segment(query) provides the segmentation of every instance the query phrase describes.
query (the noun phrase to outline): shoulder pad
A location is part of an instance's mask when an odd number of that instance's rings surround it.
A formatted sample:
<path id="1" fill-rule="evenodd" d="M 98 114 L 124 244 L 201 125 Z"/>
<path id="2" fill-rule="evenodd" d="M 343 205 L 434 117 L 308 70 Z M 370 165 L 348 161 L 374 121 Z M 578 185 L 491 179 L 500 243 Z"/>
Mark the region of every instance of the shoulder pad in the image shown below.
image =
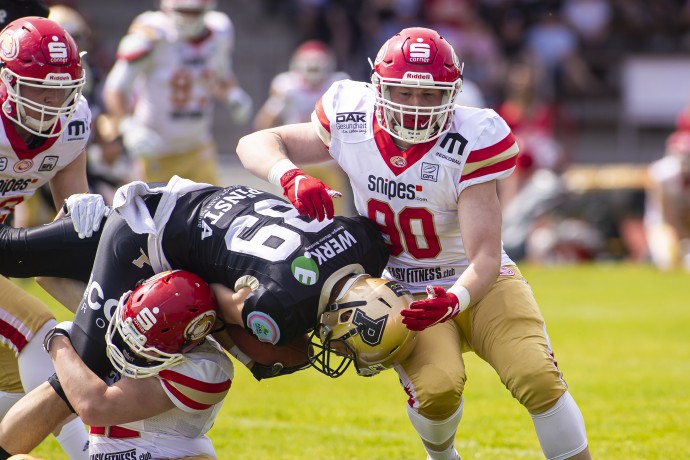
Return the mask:
<path id="1" fill-rule="evenodd" d="M 129 29 L 127 34 L 121 40 L 117 52 L 117 58 L 130 61 L 135 60 L 147 54 L 152 50 L 156 43 L 164 37 L 165 32 L 161 24 L 161 12 L 145 12 L 140 15 L 134 20 Z"/>

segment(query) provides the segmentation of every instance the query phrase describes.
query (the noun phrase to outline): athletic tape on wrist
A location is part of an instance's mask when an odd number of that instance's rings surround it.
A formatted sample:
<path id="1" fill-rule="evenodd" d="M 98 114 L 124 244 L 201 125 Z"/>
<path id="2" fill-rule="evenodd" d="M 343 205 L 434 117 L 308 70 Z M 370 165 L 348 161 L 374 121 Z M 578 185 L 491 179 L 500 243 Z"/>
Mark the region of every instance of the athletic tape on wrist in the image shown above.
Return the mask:
<path id="1" fill-rule="evenodd" d="M 294 169 L 299 169 L 296 165 L 286 158 L 280 160 L 273 165 L 270 170 L 267 178 L 269 182 L 276 186 L 281 187 L 282 186 L 281 181 L 282 176 L 287 172 Z"/>
<path id="2" fill-rule="evenodd" d="M 460 308 L 460 312 L 461 312 L 468 308 L 471 302 L 470 295 L 469 291 L 463 286 L 459 285 L 454 285 L 446 291 L 453 294 L 458 298 Z"/>

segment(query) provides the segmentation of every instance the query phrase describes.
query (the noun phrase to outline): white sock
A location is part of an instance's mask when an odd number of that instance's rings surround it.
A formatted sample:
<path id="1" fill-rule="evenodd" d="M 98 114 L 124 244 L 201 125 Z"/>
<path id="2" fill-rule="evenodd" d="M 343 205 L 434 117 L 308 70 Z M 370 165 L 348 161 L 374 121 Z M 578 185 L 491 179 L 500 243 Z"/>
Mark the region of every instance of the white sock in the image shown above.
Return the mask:
<path id="1" fill-rule="evenodd" d="M 68 456 L 70 460 L 89 460 L 88 443 L 88 434 L 84 425 L 80 418 L 77 418 L 64 425 L 61 431 L 56 437 L 57 441 Z"/>
<path id="2" fill-rule="evenodd" d="M 427 453 L 428 455 L 427 460 L 462 460 L 459 454 L 454 447 L 454 443 L 448 448 L 441 452 L 437 452 L 426 448 Z"/>

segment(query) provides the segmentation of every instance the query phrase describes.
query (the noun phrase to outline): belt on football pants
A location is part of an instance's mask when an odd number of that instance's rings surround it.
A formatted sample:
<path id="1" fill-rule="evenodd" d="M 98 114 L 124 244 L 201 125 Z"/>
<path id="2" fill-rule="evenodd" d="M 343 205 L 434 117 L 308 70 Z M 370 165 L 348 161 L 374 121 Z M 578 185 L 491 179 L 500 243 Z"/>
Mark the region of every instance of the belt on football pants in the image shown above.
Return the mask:
<path id="1" fill-rule="evenodd" d="M 103 436 L 114 439 L 136 438 L 140 437 L 140 432 L 126 428 L 118 426 L 110 426 L 106 427 L 100 426 L 90 426 L 90 434 L 94 435 Z"/>

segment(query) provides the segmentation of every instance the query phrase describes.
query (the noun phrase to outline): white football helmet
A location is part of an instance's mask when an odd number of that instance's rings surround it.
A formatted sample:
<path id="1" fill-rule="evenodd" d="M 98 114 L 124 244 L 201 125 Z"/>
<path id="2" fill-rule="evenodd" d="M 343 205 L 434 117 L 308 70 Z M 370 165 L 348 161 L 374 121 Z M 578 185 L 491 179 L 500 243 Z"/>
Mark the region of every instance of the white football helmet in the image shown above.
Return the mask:
<path id="1" fill-rule="evenodd" d="M 106 353 L 114 368 L 125 376 L 133 378 L 144 378 L 154 376 L 163 370 L 179 364 L 185 359 L 183 355 L 197 345 L 210 333 L 216 318 L 216 303 L 210 287 L 197 275 L 183 270 L 174 270 L 160 273 L 142 282 L 133 291 L 129 291 L 122 296 L 107 329 L 106 336 Z"/>
<path id="2" fill-rule="evenodd" d="M 400 311 L 408 307 L 413 298 L 407 290 L 397 283 L 378 278 L 373 278 L 368 275 L 353 275 L 345 284 L 333 301 L 328 304 L 310 338 L 311 346 L 308 350 L 309 361 L 318 371 L 334 378 L 341 376 L 353 361 L 359 376 L 371 376 L 391 367 L 397 362 L 407 357 L 416 345 L 416 332 L 408 329 L 402 322 Z"/>
<path id="3" fill-rule="evenodd" d="M 161 0 L 161 10 L 170 16 L 176 29 L 182 38 L 191 39 L 201 36 L 205 30 L 204 18 L 206 13 L 216 8 L 216 0 Z"/>

